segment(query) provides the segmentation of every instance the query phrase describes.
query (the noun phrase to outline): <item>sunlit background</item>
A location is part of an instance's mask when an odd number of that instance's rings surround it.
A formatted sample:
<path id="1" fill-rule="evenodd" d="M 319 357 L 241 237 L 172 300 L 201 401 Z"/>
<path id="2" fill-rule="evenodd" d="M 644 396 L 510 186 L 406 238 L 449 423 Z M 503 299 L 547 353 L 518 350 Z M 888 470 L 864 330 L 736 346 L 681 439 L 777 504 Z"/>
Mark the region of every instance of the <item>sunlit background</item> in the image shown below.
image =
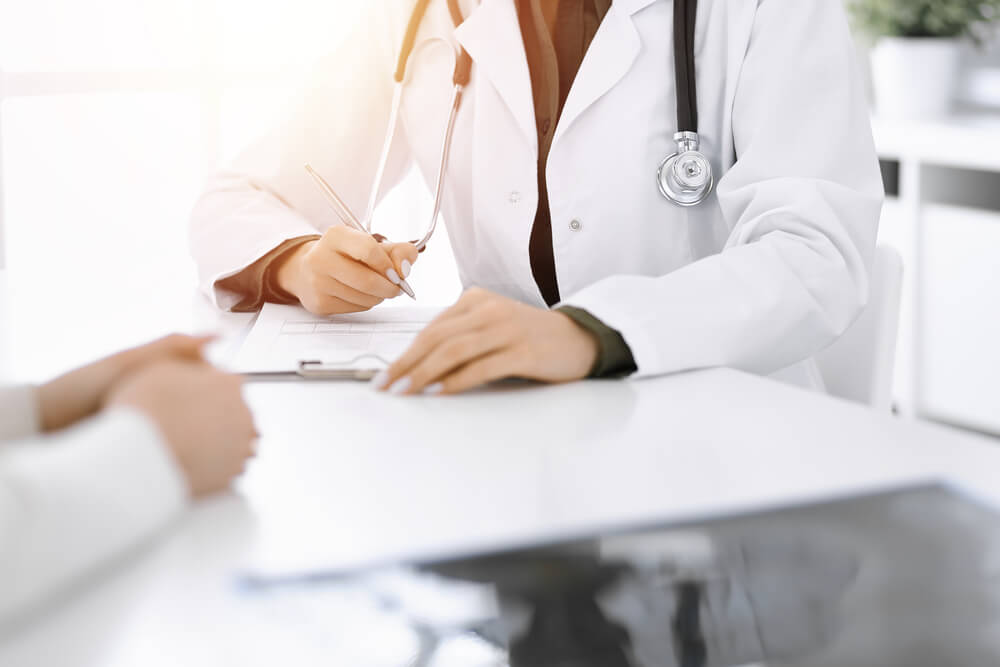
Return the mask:
<path id="1" fill-rule="evenodd" d="M 37 379 L 77 361 L 59 343 L 72 335 L 100 336 L 100 347 L 108 350 L 133 342 L 137 324 L 119 328 L 114 321 L 92 321 L 90 301 L 112 295 L 122 302 L 118 323 L 130 320 L 129 303 L 163 300 L 162 316 L 141 323 L 151 334 L 176 325 L 176 313 L 192 309 L 194 273 L 186 245 L 186 219 L 210 172 L 253 140 L 295 94 L 309 65 L 353 29 L 362 3 L 345 0 L 0 0 L 0 265 L 6 268 L 11 313 L 44 324 L 31 332 L 34 345 L 52 349 L 43 364 L 37 358 L 6 360 L 16 378 Z M 1000 166 L 1000 51 L 993 41 L 980 51 L 964 46 L 953 115 L 930 124 L 877 120 L 876 128 L 891 196 L 883 223 L 883 240 L 899 247 L 907 263 L 907 285 L 898 363 L 897 400 L 900 409 L 1000 434 L 1000 269 Z M 447 243 L 436 243 L 423 261 L 413 285 L 427 302 L 447 303 L 458 293 L 457 279 Z M 410 178 L 383 206 L 402 214 L 404 203 L 427 194 Z M 916 148 L 941 136 L 939 155 Z M 868 56 L 860 39 L 859 56 L 868 70 Z M 921 253 L 921 273 L 911 270 Z M 966 148 L 948 152 L 953 143 Z"/>
<path id="2" fill-rule="evenodd" d="M 136 323 L 90 322 L 88 300 L 105 297 L 110 284 L 122 302 L 121 322 L 131 318 L 127 304 L 134 301 L 165 300 L 161 321 L 154 318 L 143 324 L 152 336 L 166 328 L 191 326 L 171 319 L 184 310 L 185 291 L 176 284 L 194 285 L 194 271 L 187 248 L 187 222 L 191 208 L 211 171 L 252 142 L 300 90 L 311 65 L 355 28 L 362 3 L 339 0 L 245 0 L 0 0 L 0 190 L 3 194 L 0 266 L 6 265 L 9 283 L 31 286 L 30 292 L 11 288 L 12 310 L 17 316 L 50 324 L 31 333 L 53 345 L 49 363 L 12 359 L 14 376 L 36 380 L 79 360 L 61 352 L 58 342 L 65 334 L 101 336 L 100 350 L 135 342 Z M 426 303 L 448 303 L 460 290 L 445 233 L 440 233 L 427 253 L 426 269 L 412 281 Z M 415 198 L 427 198 L 421 183 L 411 177 L 383 204 L 390 214 Z"/>

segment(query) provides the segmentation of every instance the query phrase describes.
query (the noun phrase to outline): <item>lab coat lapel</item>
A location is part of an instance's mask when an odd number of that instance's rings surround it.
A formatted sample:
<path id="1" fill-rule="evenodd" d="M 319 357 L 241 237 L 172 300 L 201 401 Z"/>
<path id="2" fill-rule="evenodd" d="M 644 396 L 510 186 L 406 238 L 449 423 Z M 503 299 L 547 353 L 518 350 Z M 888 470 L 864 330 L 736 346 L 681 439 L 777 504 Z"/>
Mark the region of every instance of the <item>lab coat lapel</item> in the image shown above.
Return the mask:
<path id="1" fill-rule="evenodd" d="M 515 5 L 512 0 L 484 0 L 455 31 L 456 38 L 470 55 L 479 71 L 496 89 L 510 111 L 537 156 L 538 149 L 530 75 Z"/>
<path id="2" fill-rule="evenodd" d="M 571 88 L 557 127 L 553 142 L 558 142 L 560 138 L 584 111 L 612 88 L 628 73 L 640 50 L 640 39 L 632 20 L 631 14 L 657 0 L 615 0 L 588 49 L 583 62 Z"/>

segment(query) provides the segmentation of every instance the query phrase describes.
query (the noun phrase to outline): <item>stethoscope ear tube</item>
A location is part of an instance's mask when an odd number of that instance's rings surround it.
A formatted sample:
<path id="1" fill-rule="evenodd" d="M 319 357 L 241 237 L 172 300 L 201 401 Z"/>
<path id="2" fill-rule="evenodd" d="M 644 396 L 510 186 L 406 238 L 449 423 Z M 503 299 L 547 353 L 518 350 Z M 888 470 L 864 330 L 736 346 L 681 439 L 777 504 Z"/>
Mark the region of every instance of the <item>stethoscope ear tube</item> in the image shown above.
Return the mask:
<path id="1" fill-rule="evenodd" d="M 388 127 L 370 193 L 363 224 L 370 233 L 374 210 L 378 200 L 385 171 L 398 124 L 403 91 L 406 84 L 410 59 L 416 49 L 416 38 L 431 0 L 417 0 L 407 25 L 394 76 L 395 82 Z M 453 97 L 442 150 L 434 203 L 434 210 L 427 232 L 416 244 L 421 253 L 427 242 L 434 232 L 440 211 L 443 188 L 457 112 L 461 102 L 463 90 L 471 78 L 472 58 L 460 45 L 453 53 L 454 60 L 453 77 Z M 447 5 L 452 22 L 457 29 L 464 20 L 457 0 L 447 0 Z M 425 41 L 421 46 L 438 42 L 448 43 L 441 38 Z"/>
<path id="2" fill-rule="evenodd" d="M 409 19 L 397 62 L 394 79 L 397 84 L 402 84 L 406 79 L 408 63 L 414 50 L 419 29 L 431 0 L 418 0 Z M 471 78 L 472 59 L 464 49 L 460 47 L 453 75 L 453 84 L 464 87 L 468 85 Z M 448 10 L 455 27 L 460 26 L 464 20 L 457 0 L 447 0 Z"/>
<path id="3" fill-rule="evenodd" d="M 417 0 L 416 4 L 409 20 L 397 63 L 394 78 L 397 84 L 401 83 L 405 80 L 408 61 L 415 45 L 416 37 L 430 1 L 431 0 Z"/>

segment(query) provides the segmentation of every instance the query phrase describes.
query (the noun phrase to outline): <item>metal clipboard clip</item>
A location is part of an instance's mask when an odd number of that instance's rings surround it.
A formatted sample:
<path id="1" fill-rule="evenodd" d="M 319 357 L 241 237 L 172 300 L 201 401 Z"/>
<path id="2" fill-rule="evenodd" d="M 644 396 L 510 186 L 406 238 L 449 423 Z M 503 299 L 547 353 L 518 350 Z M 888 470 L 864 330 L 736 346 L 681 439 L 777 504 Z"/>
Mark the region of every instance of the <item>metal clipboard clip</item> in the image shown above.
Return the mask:
<path id="1" fill-rule="evenodd" d="M 382 357 L 376 354 L 364 354 L 348 361 L 342 362 L 326 362 L 314 360 L 300 361 L 296 374 L 303 379 L 359 381 L 370 381 L 381 371 L 388 367 L 390 363 Z M 368 367 L 359 367 L 358 364 L 366 359 L 370 359 L 379 363 Z"/>

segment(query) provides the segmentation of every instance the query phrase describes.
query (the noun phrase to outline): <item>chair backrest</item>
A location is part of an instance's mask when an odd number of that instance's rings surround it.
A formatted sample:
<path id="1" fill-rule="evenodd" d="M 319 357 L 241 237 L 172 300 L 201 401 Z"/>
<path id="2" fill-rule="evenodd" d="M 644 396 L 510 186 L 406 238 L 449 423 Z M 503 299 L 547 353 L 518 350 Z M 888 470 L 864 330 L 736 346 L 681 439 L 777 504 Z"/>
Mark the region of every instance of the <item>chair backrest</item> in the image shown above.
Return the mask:
<path id="1" fill-rule="evenodd" d="M 903 265 L 900 253 L 890 246 L 879 246 L 876 251 L 871 278 L 869 303 L 859 318 L 843 336 L 817 356 L 817 362 L 828 392 L 832 395 L 866 404 L 878 410 L 889 411 L 892 405 L 892 391 L 896 346 L 900 317 Z"/>

